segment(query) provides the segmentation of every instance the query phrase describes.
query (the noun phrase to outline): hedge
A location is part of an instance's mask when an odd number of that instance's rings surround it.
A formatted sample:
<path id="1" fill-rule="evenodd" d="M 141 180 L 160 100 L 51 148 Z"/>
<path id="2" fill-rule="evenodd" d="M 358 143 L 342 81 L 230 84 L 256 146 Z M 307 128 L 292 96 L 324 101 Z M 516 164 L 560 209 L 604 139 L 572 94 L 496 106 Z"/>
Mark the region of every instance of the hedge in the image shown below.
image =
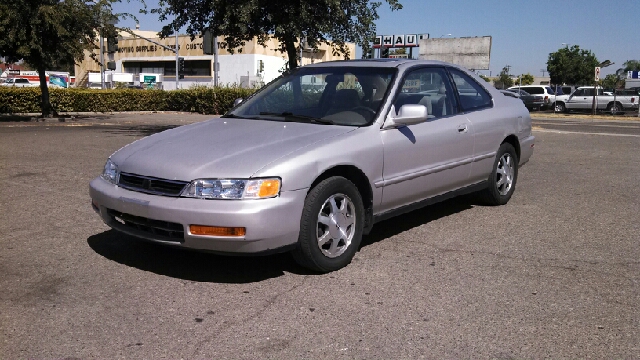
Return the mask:
<path id="1" fill-rule="evenodd" d="M 167 91 L 161 90 L 117 89 L 109 90 L 87 89 L 50 89 L 50 101 L 54 109 L 58 112 L 112 112 L 135 111 L 170 111 L 193 112 L 204 114 L 223 114 L 231 108 L 235 99 L 240 98 L 246 98 L 256 90 L 236 87 L 220 87 L 216 88 L 204 87 L 196 87 L 189 89 Z M 24 88 L 4 87 L 0 86 L 0 113 L 8 114 L 23 113 L 41 113 L 40 103 L 41 99 L 41 92 L 39 88 Z"/>

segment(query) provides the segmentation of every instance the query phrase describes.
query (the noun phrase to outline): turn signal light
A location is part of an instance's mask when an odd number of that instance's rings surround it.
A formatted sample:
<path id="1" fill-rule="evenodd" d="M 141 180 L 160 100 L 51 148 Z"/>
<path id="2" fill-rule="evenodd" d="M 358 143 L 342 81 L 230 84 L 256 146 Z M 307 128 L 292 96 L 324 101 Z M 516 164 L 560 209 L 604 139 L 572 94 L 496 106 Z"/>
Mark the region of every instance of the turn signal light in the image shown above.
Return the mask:
<path id="1" fill-rule="evenodd" d="M 212 226 L 194 225 L 190 225 L 189 230 L 192 235 L 215 236 L 238 237 L 245 236 L 246 232 L 246 228 L 242 227 L 220 227 Z"/>
<path id="2" fill-rule="evenodd" d="M 266 179 L 262 181 L 258 194 L 258 197 L 262 198 L 267 197 L 272 197 L 278 195 L 280 188 L 280 179 Z"/>

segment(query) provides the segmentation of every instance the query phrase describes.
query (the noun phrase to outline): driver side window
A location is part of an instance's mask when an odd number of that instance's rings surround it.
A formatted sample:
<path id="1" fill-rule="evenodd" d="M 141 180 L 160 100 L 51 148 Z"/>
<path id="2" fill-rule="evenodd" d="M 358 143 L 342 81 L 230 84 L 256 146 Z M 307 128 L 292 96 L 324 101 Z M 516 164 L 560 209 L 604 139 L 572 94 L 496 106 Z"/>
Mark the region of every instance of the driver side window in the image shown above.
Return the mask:
<path id="1" fill-rule="evenodd" d="M 397 113 L 403 105 L 410 104 L 418 104 L 426 107 L 430 119 L 439 118 L 452 115 L 457 112 L 457 106 L 456 99 L 446 73 L 443 68 L 431 67 L 427 67 L 414 70 L 408 73 L 403 80 L 400 92 L 397 96 L 394 105 Z"/>

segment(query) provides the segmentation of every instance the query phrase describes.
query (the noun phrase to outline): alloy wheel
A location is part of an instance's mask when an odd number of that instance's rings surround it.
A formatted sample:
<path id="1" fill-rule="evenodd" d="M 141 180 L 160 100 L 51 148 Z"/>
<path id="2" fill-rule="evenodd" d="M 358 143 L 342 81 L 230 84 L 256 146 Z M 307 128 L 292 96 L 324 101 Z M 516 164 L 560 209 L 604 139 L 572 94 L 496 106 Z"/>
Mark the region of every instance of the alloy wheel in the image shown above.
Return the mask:
<path id="1" fill-rule="evenodd" d="M 351 244 L 356 230 L 356 213 L 355 206 L 349 197 L 343 194 L 334 194 L 327 199 L 322 206 L 318 215 L 317 226 L 317 235 L 318 247 L 324 255 L 330 258 L 334 258 L 343 254 Z"/>
<path id="2" fill-rule="evenodd" d="M 498 163 L 496 173 L 496 186 L 498 191 L 502 196 L 507 195 L 513 185 L 515 169 L 514 168 L 515 165 L 512 156 L 508 153 L 503 154 Z"/>

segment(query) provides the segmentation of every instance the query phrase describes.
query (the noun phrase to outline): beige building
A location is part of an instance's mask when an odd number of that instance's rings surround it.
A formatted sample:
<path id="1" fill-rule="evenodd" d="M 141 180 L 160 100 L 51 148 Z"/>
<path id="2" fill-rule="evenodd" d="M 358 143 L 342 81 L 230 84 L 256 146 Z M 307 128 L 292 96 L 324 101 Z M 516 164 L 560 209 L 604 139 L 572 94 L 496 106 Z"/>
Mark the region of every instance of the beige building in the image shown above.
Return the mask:
<path id="1" fill-rule="evenodd" d="M 175 88 L 176 57 L 174 50 L 176 46 L 176 36 L 163 39 L 159 38 L 155 32 L 148 31 L 132 30 L 137 36 L 123 32 L 118 44 L 118 52 L 111 54 L 104 53 L 105 62 L 115 61 L 116 73 L 134 74 L 134 83 L 138 82 L 141 74 L 162 74 L 162 87 L 166 89 Z M 287 56 L 279 51 L 280 42 L 272 38 L 263 46 L 258 44 L 257 39 L 248 42 L 232 54 L 225 49 L 219 47 L 219 60 L 220 68 L 218 81 L 219 85 L 254 85 L 254 83 L 266 83 L 277 77 L 285 68 Z M 204 55 L 202 37 L 191 38 L 187 35 L 180 35 L 177 40 L 179 56 L 185 59 L 185 79 L 181 80 L 181 88 L 186 88 L 194 84 L 211 84 L 213 80 L 213 55 Z M 331 47 L 323 44 L 318 50 L 302 49 L 302 65 L 318 62 L 345 59 L 341 56 L 335 56 Z M 86 86 L 89 80 L 88 72 L 100 72 L 100 65 L 87 53 L 83 62 L 75 67 L 77 86 Z M 355 44 L 349 43 L 350 58 L 355 58 Z M 97 49 L 94 56 L 99 60 L 99 54 Z M 221 42 L 223 38 L 219 37 L 217 41 Z"/>

